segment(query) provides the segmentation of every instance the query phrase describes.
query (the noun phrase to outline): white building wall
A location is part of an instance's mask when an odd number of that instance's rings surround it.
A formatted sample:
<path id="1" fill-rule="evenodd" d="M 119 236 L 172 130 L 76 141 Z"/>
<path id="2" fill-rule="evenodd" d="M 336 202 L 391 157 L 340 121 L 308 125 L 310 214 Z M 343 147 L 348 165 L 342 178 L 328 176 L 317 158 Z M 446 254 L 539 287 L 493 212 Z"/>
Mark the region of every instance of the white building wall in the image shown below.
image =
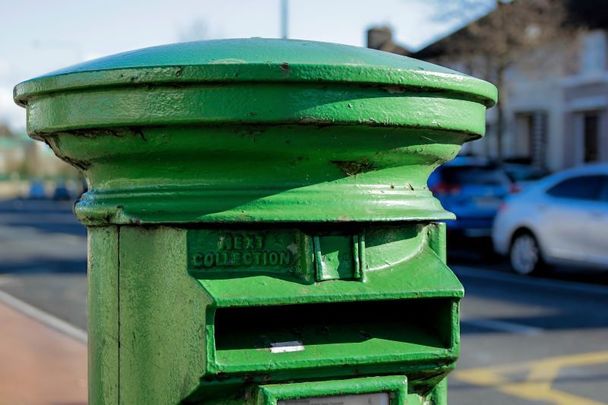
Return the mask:
<path id="1" fill-rule="evenodd" d="M 568 54 L 569 41 L 560 41 L 559 44 L 550 44 L 523 57 L 508 69 L 505 81 L 507 85 L 505 99 L 506 125 L 504 149 L 506 156 L 516 156 L 519 152 L 517 146 L 524 141 L 518 138 L 524 135 L 518 129 L 516 114 L 542 112 L 546 115 L 546 132 L 544 158 L 544 165 L 551 170 L 558 170 L 564 167 L 563 161 L 564 127 L 564 108 L 563 91 L 561 87 L 561 81 L 564 75 L 564 60 Z"/>
<path id="2" fill-rule="evenodd" d="M 582 31 L 573 36 L 560 38 L 520 57 L 517 62 L 507 69 L 505 80 L 505 88 L 499 96 L 504 107 L 503 153 L 505 158 L 518 156 L 525 149 L 521 123 L 518 131 L 517 114 L 541 112 L 546 113 L 546 133 L 544 157 L 544 164 L 547 169 L 555 171 L 567 168 L 575 164 L 571 156 L 574 152 L 572 138 L 577 136 L 573 131 L 573 110 L 587 110 L 575 104 L 597 99 L 597 92 L 601 92 L 606 102 L 600 106 L 588 107 L 592 109 L 601 109 L 606 113 L 602 118 L 602 147 L 606 148 L 599 155 L 608 159 L 608 92 L 602 89 L 608 89 L 608 39 L 604 30 Z M 485 138 L 465 145 L 462 152 L 492 157 L 496 157 L 496 138 L 495 134 L 496 108 L 488 110 L 487 118 L 489 131 Z M 476 69 L 477 61 L 473 59 L 462 62 L 442 58 L 433 62 L 448 66 L 459 71 L 483 78 L 483 69 Z M 587 90 L 591 82 L 595 88 L 595 92 Z M 483 63 L 479 63 L 479 67 L 484 67 Z"/>

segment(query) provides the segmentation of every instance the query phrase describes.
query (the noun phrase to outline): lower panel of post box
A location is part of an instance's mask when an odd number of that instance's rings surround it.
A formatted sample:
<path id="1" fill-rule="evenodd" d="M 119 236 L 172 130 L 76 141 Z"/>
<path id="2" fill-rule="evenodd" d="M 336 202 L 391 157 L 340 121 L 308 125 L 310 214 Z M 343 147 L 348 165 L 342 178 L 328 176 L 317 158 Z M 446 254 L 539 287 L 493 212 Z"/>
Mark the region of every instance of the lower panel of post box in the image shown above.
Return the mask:
<path id="1" fill-rule="evenodd" d="M 258 405 L 395 405 L 403 405 L 407 403 L 407 378 L 403 376 L 385 376 L 380 377 L 356 378 L 352 379 L 283 384 L 263 385 L 258 388 L 256 397 Z"/>
<path id="2" fill-rule="evenodd" d="M 93 253 L 89 268 L 91 316 L 91 355 L 95 360 L 89 374 L 95 387 L 90 400 L 129 403 L 177 403 L 185 398 L 209 404 L 230 393 L 238 404 L 243 404 L 243 393 L 260 385 L 294 382 L 317 382 L 366 376 L 404 375 L 408 377 L 408 395 L 424 396 L 439 383 L 453 366 L 458 350 L 458 303 L 463 289 L 435 249 L 435 226 L 412 225 L 380 231 L 365 230 L 365 257 L 361 256 L 365 278 L 312 280 L 314 257 L 293 263 L 306 269 L 310 277 L 304 277 L 296 270 L 284 274 L 278 270 L 237 268 L 192 272 L 192 247 L 207 246 L 190 239 L 191 228 L 126 226 L 90 229 L 90 248 Z M 331 244 L 335 234 L 325 239 L 319 236 L 321 254 L 342 260 L 342 255 L 330 255 L 329 246 L 345 249 L 354 255 L 360 245 Z M 265 239 L 272 252 L 283 239 L 270 237 Z M 302 250 L 310 247 L 304 240 Z M 146 380 L 148 384 L 132 384 Z"/>

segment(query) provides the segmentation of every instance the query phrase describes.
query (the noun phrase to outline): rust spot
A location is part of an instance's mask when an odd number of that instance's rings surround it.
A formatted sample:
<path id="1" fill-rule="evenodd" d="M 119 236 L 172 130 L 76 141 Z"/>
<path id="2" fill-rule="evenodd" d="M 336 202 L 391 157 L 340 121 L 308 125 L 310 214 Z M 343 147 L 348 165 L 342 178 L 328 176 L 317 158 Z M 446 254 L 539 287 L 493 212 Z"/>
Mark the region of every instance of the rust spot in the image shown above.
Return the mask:
<path id="1" fill-rule="evenodd" d="M 366 159 L 358 161 L 339 161 L 335 160 L 330 162 L 342 170 L 347 176 L 353 176 L 358 174 L 367 172 L 371 171 L 375 169 L 374 165 Z"/>
<path id="2" fill-rule="evenodd" d="M 142 129 L 137 127 L 132 127 L 128 129 L 135 135 L 141 138 L 143 141 L 147 141 L 147 140 L 144 133 Z"/>
<path id="3" fill-rule="evenodd" d="M 58 133 L 58 135 L 68 134 L 69 135 L 84 137 L 89 138 L 94 138 L 98 136 L 110 136 L 121 137 L 127 135 L 131 131 L 127 131 L 119 129 L 101 128 L 103 129 L 83 129 L 79 130 L 79 129 L 62 132 Z"/>
<path id="4" fill-rule="evenodd" d="M 382 88 L 390 94 L 402 94 L 406 92 L 406 89 L 402 87 L 398 86 L 386 86 Z"/>
<path id="5" fill-rule="evenodd" d="M 85 171 L 89 169 L 92 165 L 92 163 L 88 161 L 75 159 L 64 156 L 57 156 L 59 157 L 66 162 L 82 171 Z"/>
<path id="6" fill-rule="evenodd" d="M 298 124 L 303 125 L 312 125 L 316 128 L 321 129 L 330 126 L 335 125 L 333 121 L 320 119 L 313 117 L 302 117 L 298 120 Z"/>
<path id="7" fill-rule="evenodd" d="M 253 127 L 247 127 L 241 128 L 235 131 L 238 134 L 243 137 L 251 138 L 252 141 L 255 142 L 257 137 L 260 135 L 264 134 L 264 130 L 260 128 L 251 126 Z"/>

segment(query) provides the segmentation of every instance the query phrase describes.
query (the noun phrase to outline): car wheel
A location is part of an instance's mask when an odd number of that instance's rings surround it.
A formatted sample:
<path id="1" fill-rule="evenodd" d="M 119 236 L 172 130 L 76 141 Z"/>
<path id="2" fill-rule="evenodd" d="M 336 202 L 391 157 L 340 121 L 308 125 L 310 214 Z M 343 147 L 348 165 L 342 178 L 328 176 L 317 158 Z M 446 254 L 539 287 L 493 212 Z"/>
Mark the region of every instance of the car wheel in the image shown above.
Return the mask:
<path id="1" fill-rule="evenodd" d="M 515 235 L 510 247 L 509 256 L 511 268 L 514 272 L 523 275 L 532 275 L 541 273 L 544 269 L 542 255 L 539 244 L 534 236 L 528 232 L 522 232 Z"/>

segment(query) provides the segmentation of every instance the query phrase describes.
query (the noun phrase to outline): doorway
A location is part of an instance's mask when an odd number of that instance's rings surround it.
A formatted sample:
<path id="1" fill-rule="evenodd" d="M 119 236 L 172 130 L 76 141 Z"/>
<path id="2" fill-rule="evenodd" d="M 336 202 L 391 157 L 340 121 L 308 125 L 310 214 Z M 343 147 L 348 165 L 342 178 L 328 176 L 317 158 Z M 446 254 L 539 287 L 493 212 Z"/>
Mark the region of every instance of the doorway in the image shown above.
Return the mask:
<path id="1" fill-rule="evenodd" d="M 587 112 L 583 113 L 582 127 L 583 143 L 582 147 L 583 157 L 583 163 L 599 162 L 599 127 L 600 116 L 598 111 L 594 111 L 592 112 Z"/>

